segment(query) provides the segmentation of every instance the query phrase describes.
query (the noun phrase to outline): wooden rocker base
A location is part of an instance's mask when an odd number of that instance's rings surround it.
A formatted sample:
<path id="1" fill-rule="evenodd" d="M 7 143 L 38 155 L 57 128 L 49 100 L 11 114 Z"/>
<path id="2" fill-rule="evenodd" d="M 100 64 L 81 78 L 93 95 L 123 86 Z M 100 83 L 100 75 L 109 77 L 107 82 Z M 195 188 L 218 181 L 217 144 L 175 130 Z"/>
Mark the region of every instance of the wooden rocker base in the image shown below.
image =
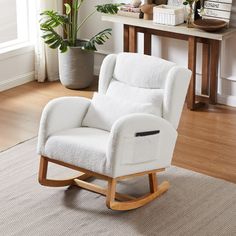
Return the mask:
<path id="1" fill-rule="evenodd" d="M 170 184 L 166 181 L 159 185 L 158 186 L 156 174 L 158 172 L 164 171 L 164 169 L 160 169 L 124 176 L 114 178 L 107 176 L 94 172 L 66 163 L 56 160 L 41 156 L 40 162 L 39 175 L 39 182 L 41 185 L 53 187 L 60 187 L 64 186 L 75 185 L 81 188 L 106 196 L 106 203 L 107 207 L 113 210 L 119 210 L 119 211 L 136 209 L 147 204 L 155 199 L 168 190 Z M 119 180 L 140 176 L 148 174 L 149 177 L 150 193 L 138 198 L 124 194 L 118 193 L 116 191 L 116 185 Z M 77 176 L 73 178 L 63 180 L 59 180 L 47 179 L 48 162 L 50 162 L 82 172 Z M 108 181 L 108 188 L 103 188 L 97 185 L 83 181 L 93 176 L 107 181 Z"/>

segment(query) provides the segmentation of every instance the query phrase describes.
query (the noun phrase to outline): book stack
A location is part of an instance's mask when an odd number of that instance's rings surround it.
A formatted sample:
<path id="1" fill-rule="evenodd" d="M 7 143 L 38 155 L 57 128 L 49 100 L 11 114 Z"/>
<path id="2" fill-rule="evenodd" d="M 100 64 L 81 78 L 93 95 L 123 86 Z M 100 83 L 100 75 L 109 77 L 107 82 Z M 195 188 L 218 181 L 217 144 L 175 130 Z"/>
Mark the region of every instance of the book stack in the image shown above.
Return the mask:
<path id="1" fill-rule="evenodd" d="M 127 4 L 120 6 L 118 11 L 117 14 L 123 16 L 124 16 L 135 18 L 139 18 L 137 19 L 143 18 L 143 13 L 141 11 L 140 7 L 134 7 L 134 6 L 130 4 Z"/>
<path id="2" fill-rule="evenodd" d="M 231 12 L 232 8 L 233 0 L 205 0 L 204 3 L 204 10 L 203 19 L 214 19 L 223 20 L 229 23 L 231 16 Z"/>

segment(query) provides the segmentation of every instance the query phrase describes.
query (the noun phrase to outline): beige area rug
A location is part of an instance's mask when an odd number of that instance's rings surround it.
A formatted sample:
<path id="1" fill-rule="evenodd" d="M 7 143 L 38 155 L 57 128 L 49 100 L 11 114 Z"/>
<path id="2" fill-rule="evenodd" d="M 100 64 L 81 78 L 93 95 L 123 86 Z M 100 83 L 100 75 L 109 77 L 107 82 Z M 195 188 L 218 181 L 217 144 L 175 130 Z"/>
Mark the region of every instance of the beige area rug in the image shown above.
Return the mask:
<path id="1" fill-rule="evenodd" d="M 105 205 L 105 198 L 99 195 L 75 187 L 63 188 L 49 188 L 39 185 L 37 181 L 38 158 L 35 152 L 36 140 L 34 139 L 14 147 L 4 152 L 0 153 L 0 236 L 6 236 L 15 235 L 20 236 L 55 235 L 115 235 L 129 236 L 136 235 L 163 235 L 167 236 L 176 235 L 190 236 L 199 235 L 203 236 L 206 235 L 212 236 L 223 235 L 231 236 L 236 235 L 236 185 L 228 182 L 210 177 L 190 171 L 175 167 L 172 167 L 164 173 L 160 174 L 160 180 L 169 180 L 171 184 L 170 190 L 160 198 L 149 204 L 139 209 L 127 212 L 117 212 L 107 209 Z M 148 186 L 146 178 L 139 178 L 139 181 L 122 182 L 120 185 L 120 190 L 125 189 L 129 192 L 144 192 Z M 53 175 L 61 174 L 65 175 L 65 169 L 56 170 L 54 167 Z"/>

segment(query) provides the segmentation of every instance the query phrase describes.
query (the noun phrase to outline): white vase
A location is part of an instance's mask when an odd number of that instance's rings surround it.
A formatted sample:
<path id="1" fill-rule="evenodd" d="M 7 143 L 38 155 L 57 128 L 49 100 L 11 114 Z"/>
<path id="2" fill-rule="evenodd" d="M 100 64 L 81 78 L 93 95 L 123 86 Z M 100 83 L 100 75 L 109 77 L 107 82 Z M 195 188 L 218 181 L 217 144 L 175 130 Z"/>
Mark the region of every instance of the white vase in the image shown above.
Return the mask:
<path id="1" fill-rule="evenodd" d="M 132 6 L 135 7 L 139 7 L 141 5 L 142 1 L 140 0 L 132 0 L 131 3 Z"/>

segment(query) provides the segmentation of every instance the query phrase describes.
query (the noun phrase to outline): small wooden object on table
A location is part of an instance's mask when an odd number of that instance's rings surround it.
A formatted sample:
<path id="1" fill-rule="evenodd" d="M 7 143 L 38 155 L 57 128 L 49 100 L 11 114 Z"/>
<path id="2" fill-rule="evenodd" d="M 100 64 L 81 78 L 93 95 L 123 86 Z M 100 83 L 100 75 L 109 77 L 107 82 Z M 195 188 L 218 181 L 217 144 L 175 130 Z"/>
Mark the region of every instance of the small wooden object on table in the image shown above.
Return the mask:
<path id="1" fill-rule="evenodd" d="M 141 10 L 144 14 L 144 19 L 147 20 L 153 20 L 153 9 L 155 6 L 155 4 L 145 4 L 141 6 Z"/>
<path id="2" fill-rule="evenodd" d="M 227 27 L 228 23 L 226 21 L 214 19 L 199 19 L 197 20 L 192 23 L 194 27 L 205 31 L 208 32 L 215 32 L 223 29 Z"/>

